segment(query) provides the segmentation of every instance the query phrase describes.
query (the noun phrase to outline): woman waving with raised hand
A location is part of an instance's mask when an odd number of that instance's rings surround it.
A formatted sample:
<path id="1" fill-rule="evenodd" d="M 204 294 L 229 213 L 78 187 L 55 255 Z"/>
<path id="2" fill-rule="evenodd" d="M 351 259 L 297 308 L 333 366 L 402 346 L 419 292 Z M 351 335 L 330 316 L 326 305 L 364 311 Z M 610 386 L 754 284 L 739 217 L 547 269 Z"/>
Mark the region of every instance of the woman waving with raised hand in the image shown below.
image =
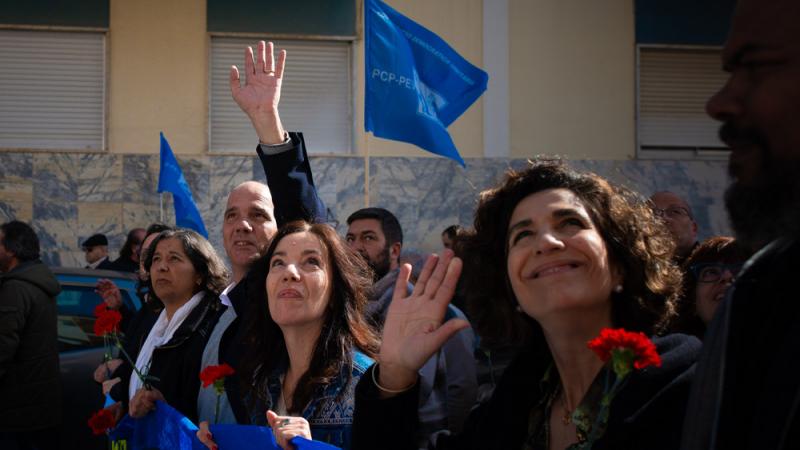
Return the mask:
<path id="1" fill-rule="evenodd" d="M 524 171 L 510 172 L 500 186 L 482 193 L 473 229 L 462 241 L 465 289 L 479 335 L 516 340 L 522 349 L 503 375 L 491 399 L 473 412 L 459 435 L 441 434 L 433 437 L 430 447 L 445 449 L 677 449 L 693 366 L 701 345 L 696 339 L 682 335 L 661 336 L 672 318 L 681 282 L 680 271 L 670 260 L 673 244 L 664 226 L 655 218 L 643 198 L 596 175 L 573 171 L 560 162 L 533 162 Z M 457 319 L 442 323 L 445 308 L 452 295 L 463 262 L 447 250 L 441 257 L 428 259 L 413 293 L 405 299 L 399 288 L 386 320 L 378 364 L 369 369 L 357 387 L 352 448 L 412 449 L 416 420 L 417 369 L 448 337 L 467 324 Z M 662 363 L 618 377 L 613 365 L 602 360 L 586 344 L 608 328 L 621 328 L 652 337 Z M 405 283 L 410 268 L 405 266 L 398 283 Z M 609 385 L 617 389 L 608 404 Z"/>

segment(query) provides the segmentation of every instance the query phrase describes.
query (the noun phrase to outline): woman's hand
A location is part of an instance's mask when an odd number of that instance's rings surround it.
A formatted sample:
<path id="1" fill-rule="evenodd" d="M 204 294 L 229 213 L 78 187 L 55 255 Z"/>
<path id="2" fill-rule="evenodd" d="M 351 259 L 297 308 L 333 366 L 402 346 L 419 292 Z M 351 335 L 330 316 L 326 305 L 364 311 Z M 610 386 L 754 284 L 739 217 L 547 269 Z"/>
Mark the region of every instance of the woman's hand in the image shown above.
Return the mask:
<path id="1" fill-rule="evenodd" d="M 99 279 L 94 290 L 104 301 L 109 309 L 118 310 L 122 305 L 122 299 L 120 290 L 111 280 L 105 279 Z"/>
<path id="2" fill-rule="evenodd" d="M 156 389 L 150 389 L 140 388 L 135 394 L 129 404 L 129 415 L 134 418 L 141 418 L 156 408 L 155 402 L 158 400 L 165 401 L 162 393 Z"/>
<path id="3" fill-rule="evenodd" d="M 119 383 L 121 380 L 121 378 L 117 377 L 114 378 L 109 380 L 107 380 L 102 383 L 102 389 L 103 395 L 108 395 L 111 390 L 115 384 Z"/>
<path id="4" fill-rule="evenodd" d="M 458 331 L 470 325 L 463 319 L 452 319 L 442 324 L 448 304 L 453 297 L 462 266 L 461 259 L 455 258 L 452 251 L 446 249 L 440 259 L 435 253 L 428 258 L 411 295 L 406 295 L 411 266 L 405 263 L 401 268 L 394 291 L 394 295 L 388 310 L 383 330 L 382 343 L 379 356 L 379 384 L 387 389 L 399 391 L 409 387 L 416 381 L 418 371 L 431 356 L 442 347 L 447 340 Z"/>
<path id="5" fill-rule="evenodd" d="M 98 383 L 102 383 L 108 379 L 110 375 L 114 373 L 118 367 L 122 364 L 123 360 L 119 359 L 112 359 L 112 360 L 101 363 L 96 369 L 93 376 L 95 381 Z"/>
<path id="6" fill-rule="evenodd" d="M 296 436 L 300 436 L 310 440 L 312 439 L 309 423 L 303 417 L 287 416 L 279 416 L 271 410 L 266 412 L 266 416 L 269 426 L 271 427 L 277 443 L 282 449 L 286 450 L 293 449 L 293 445 L 289 443 L 289 440 Z"/>
<path id="7" fill-rule="evenodd" d="M 209 425 L 208 421 L 203 421 L 199 424 L 199 428 L 196 434 L 196 436 L 200 442 L 210 449 L 213 450 L 218 450 L 218 446 L 217 446 L 209 429 Z"/>

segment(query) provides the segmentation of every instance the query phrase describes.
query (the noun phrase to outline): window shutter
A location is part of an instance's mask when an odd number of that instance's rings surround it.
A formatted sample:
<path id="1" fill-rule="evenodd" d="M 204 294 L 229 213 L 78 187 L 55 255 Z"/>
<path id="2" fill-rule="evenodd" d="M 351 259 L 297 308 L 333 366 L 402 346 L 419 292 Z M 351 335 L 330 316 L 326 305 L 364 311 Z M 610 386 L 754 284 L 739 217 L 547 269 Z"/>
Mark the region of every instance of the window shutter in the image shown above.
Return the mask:
<path id="1" fill-rule="evenodd" d="M 9 148 L 97 150 L 104 149 L 105 65 L 104 34 L 95 32 L 67 32 L 0 30 L 0 136 L 0 147 Z"/>
<path id="2" fill-rule="evenodd" d="M 705 105 L 708 99 L 722 87 L 727 79 L 727 74 L 721 70 L 720 51 L 715 49 L 661 48 L 639 47 L 639 80 L 638 103 L 639 113 L 638 136 L 640 147 L 645 150 L 650 149 L 668 150 L 673 149 L 724 149 L 725 145 L 719 140 L 717 135 L 720 123 L 710 118 L 705 112 Z"/>
<path id="3" fill-rule="evenodd" d="M 287 58 L 280 103 L 280 114 L 284 128 L 291 131 L 303 131 L 310 153 L 347 153 L 351 150 L 353 128 L 352 111 L 350 46 L 349 42 L 312 41 L 274 41 L 276 51 L 286 48 Z M 231 65 L 236 65 L 244 78 L 243 58 L 245 46 L 256 48 L 256 42 L 252 39 L 220 37 L 211 37 L 210 147 L 211 151 L 222 152 L 228 151 L 249 152 L 254 150 L 258 138 L 249 120 L 232 98 L 229 86 L 229 72 Z"/>

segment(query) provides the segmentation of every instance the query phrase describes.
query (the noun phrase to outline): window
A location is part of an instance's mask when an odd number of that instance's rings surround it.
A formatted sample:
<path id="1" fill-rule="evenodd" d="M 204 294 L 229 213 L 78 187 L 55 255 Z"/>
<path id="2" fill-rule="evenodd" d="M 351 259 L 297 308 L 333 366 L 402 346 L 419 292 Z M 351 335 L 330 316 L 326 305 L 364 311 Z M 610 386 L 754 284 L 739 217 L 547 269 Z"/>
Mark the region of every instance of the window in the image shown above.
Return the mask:
<path id="1" fill-rule="evenodd" d="M 99 32 L 0 30 L 0 130 L 0 148 L 27 149 L 102 150 L 105 146 L 104 132 L 105 96 L 105 33 Z"/>
<path id="2" fill-rule="evenodd" d="M 76 348 L 95 347 L 103 345 L 103 338 L 94 334 L 94 323 L 96 318 L 93 314 L 94 308 L 104 301 L 95 291 L 95 287 L 62 283 L 62 292 L 57 296 L 58 318 L 58 333 L 59 351 L 68 350 Z M 125 289 L 121 289 L 122 300 L 130 309 L 133 304 L 131 297 Z"/>
<path id="3" fill-rule="evenodd" d="M 280 104 L 280 115 L 286 130 L 303 131 L 310 153 L 349 153 L 352 147 L 353 134 L 351 64 L 351 43 L 344 41 L 327 41 L 273 40 L 276 49 L 287 49 L 287 58 Z M 209 140 L 211 152 L 252 152 L 258 140 L 248 118 L 238 107 L 231 96 L 229 86 L 229 71 L 231 65 L 236 65 L 243 75 L 243 60 L 244 48 L 249 45 L 255 50 L 257 39 L 211 36 L 210 74 Z"/>
<path id="4" fill-rule="evenodd" d="M 725 149 L 725 145 L 718 138 L 719 123 L 709 117 L 705 112 L 705 103 L 726 81 L 727 75 L 721 68 L 719 48 L 640 46 L 638 48 L 638 83 L 637 100 L 638 122 L 638 141 L 640 154 L 653 156 L 682 153 L 686 155 L 711 154 Z"/>
<path id="5" fill-rule="evenodd" d="M 721 69 L 720 51 L 728 33 L 736 0 L 717 0 L 702 2 L 691 0 L 635 0 L 636 63 L 637 77 L 636 91 L 637 109 L 637 152 L 639 156 L 657 158 L 712 157 L 727 156 L 727 148 L 717 137 L 719 124 L 705 114 L 705 103 L 727 81 L 727 76 Z"/>

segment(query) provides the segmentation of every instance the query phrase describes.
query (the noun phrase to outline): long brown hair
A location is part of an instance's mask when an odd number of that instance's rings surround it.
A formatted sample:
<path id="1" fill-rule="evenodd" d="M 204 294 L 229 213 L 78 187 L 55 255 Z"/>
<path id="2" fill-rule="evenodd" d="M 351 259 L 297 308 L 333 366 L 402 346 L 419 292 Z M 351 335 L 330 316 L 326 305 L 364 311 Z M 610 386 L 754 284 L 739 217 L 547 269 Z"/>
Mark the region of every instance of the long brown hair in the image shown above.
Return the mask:
<path id="1" fill-rule="evenodd" d="M 368 299 L 368 290 L 372 283 L 371 271 L 362 258 L 344 244 L 333 228 L 326 224 L 309 224 L 303 220 L 284 225 L 273 239 L 265 255 L 254 263 L 248 276 L 248 292 L 250 307 L 245 326 L 245 355 L 242 366 L 242 379 L 251 402 L 258 398 L 264 400 L 268 394 L 268 378 L 289 359 L 282 331 L 270 315 L 265 284 L 269 269 L 269 263 L 279 242 L 285 237 L 295 233 L 308 232 L 318 237 L 326 249 L 333 277 L 332 289 L 320 335 L 314 347 L 309 368 L 300 378 L 291 400 L 290 414 L 299 414 L 317 392 L 342 373 L 349 377 L 351 371 L 342 369 L 352 364 L 352 350 L 357 349 L 371 357 L 377 353 L 379 346 L 378 335 L 365 319 L 365 310 Z"/>

